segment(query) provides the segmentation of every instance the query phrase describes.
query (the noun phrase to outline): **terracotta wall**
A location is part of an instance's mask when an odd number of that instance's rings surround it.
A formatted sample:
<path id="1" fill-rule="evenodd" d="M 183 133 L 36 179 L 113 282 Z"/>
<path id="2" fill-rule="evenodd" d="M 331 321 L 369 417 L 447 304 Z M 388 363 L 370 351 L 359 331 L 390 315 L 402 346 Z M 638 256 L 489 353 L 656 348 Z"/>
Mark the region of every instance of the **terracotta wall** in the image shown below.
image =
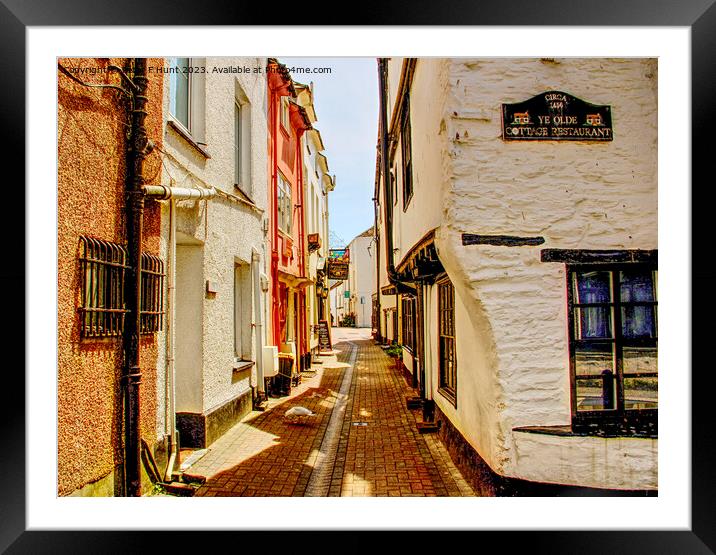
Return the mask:
<path id="1" fill-rule="evenodd" d="M 128 103 L 117 90 L 85 88 L 58 71 L 58 446 L 58 495 L 65 495 L 107 476 L 122 463 L 122 414 L 120 380 L 122 351 L 121 338 L 80 339 L 79 315 L 81 280 L 79 260 L 80 236 L 85 235 L 122 244 L 127 243 L 124 210 L 126 136 L 129 120 Z M 143 374 L 141 389 L 141 434 L 152 445 L 157 439 L 156 420 L 157 400 L 156 381 L 157 341 L 155 335 L 147 335 L 141 340 L 141 363 Z M 58 62 L 67 68 L 86 70 L 72 74 L 85 82 L 121 84 L 118 74 L 98 71 L 112 64 L 125 67 L 127 59 L 62 59 Z M 149 138 L 161 148 L 162 134 L 162 75 L 150 72 L 146 125 Z M 144 247 L 149 253 L 159 254 L 160 210 L 156 201 L 147 201 L 144 218 Z M 155 149 L 145 164 L 145 178 L 148 183 L 158 182 L 161 166 L 159 149 Z M 149 65 L 163 65 L 160 60 L 149 60 Z"/>

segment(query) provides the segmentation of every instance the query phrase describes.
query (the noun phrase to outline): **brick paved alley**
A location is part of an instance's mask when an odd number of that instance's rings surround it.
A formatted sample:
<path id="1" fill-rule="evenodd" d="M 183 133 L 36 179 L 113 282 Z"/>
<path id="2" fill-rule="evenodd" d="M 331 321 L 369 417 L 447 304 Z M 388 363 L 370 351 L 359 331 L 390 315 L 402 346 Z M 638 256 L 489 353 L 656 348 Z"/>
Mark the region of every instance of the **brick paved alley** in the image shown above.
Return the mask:
<path id="1" fill-rule="evenodd" d="M 197 496 L 474 496 L 473 491 L 455 467 L 436 435 L 419 433 L 416 424 L 421 414 L 406 409 L 406 397 L 414 395 L 391 360 L 370 338 L 370 329 L 333 328 L 334 356 L 322 357 L 323 364 L 315 365 L 315 375 L 304 374 L 301 385 L 293 388 L 290 396 L 270 400 L 269 408 L 264 412 L 252 412 L 209 447 L 206 454 L 185 471 L 191 474 L 205 476 L 207 482 L 196 492 Z M 311 409 L 317 415 L 307 424 L 288 423 L 284 417 L 285 410 L 298 405 Z"/>

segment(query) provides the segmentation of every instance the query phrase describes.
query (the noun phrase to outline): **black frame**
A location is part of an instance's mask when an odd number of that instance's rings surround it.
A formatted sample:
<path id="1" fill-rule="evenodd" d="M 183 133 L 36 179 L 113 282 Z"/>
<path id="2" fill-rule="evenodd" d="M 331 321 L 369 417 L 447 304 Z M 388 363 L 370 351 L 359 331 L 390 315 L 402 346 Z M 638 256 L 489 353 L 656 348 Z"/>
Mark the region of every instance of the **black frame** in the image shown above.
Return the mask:
<path id="1" fill-rule="evenodd" d="M 657 269 L 656 263 L 638 264 L 568 264 L 566 268 L 567 291 L 571 412 L 573 429 L 578 432 L 594 432 L 600 434 L 655 437 L 657 433 L 658 409 L 628 409 L 624 408 L 623 373 L 623 347 L 641 344 L 658 348 L 658 337 L 648 340 L 627 340 L 622 337 L 621 328 L 621 308 L 634 304 L 647 304 L 657 309 L 658 300 L 648 303 L 621 303 L 620 298 L 620 285 L 618 276 L 621 270 L 645 269 L 656 273 Z M 616 405 L 610 410 L 577 411 L 577 386 L 580 379 L 576 371 L 576 351 L 577 347 L 594 343 L 613 344 L 614 366 L 613 383 Z M 574 277 L 576 273 L 584 271 L 602 271 L 611 273 L 610 288 L 611 302 L 603 303 L 575 303 L 574 290 Z M 576 329 L 576 310 L 590 307 L 606 307 L 611 313 L 612 338 L 580 340 L 575 337 Z M 629 377 L 658 377 L 658 373 L 630 373 Z M 590 380 L 597 379 L 593 375 Z"/>
<path id="2" fill-rule="evenodd" d="M 401 147 L 402 196 L 403 206 L 403 211 L 406 211 L 413 196 L 413 182 L 412 161 L 413 157 L 412 148 L 410 106 L 410 93 L 406 92 L 403 99 L 403 109 L 401 114 L 401 118 L 399 131 Z"/>
<path id="3" fill-rule="evenodd" d="M 710 183 L 712 122 L 716 119 L 713 100 L 716 96 L 715 62 L 716 42 L 716 7 L 713 0 L 666 0 L 656 3 L 646 0 L 565 3 L 548 0 L 537 2 L 522 0 L 510 2 L 457 0 L 450 6 L 421 0 L 406 11 L 402 4 L 379 2 L 352 13 L 351 25 L 484 25 L 687 26 L 691 28 L 692 104 L 692 171 L 695 183 Z M 200 10 L 186 0 L 176 0 L 171 10 L 156 0 L 124 6 L 93 0 L 66 0 L 60 7 L 48 1 L 1 0 L 0 9 L 0 37 L 5 55 L 0 60 L 4 74 L 12 79 L 12 86 L 0 87 L 0 101 L 4 109 L 4 151 L 8 160 L 23 160 L 25 152 L 26 79 L 25 54 L 26 26 L 53 25 L 259 25 L 268 23 L 264 4 L 218 0 Z M 716 532 L 713 500 L 716 496 L 716 483 L 712 476 L 716 455 L 710 394 L 714 378 L 712 372 L 695 372 L 692 376 L 692 422 L 693 444 L 691 529 L 680 531 L 607 531 L 477 532 L 509 544 L 512 551 L 522 548 L 531 552 L 596 554 L 615 552 L 638 554 L 671 553 L 707 554 L 716 551 Z M 13 553 L 80 553 L 102 551 L 117 553 L 143 549 L 192 546 L 208 539 L 183 532 L 94 532 L 26 531 L 25 510 L 25 428 L 19 415 L 25 415 L 25 380 L 21 372 L 6 372 L 5 391 L 13 391 L 12 399 L 0 405 L 5 450 L 0 467 L 4 476 L 0 526 L 0 549 Z M 710 313 L 715 302 L 710 294 L 716 281 L 716 274 L 707 263 L 692 267 L 692 296 L 699 299 L 699 311 L 693 311 L 692 339 L 695 359 L 704 358 L 704 346 L 711 342 L 711 325 L 703 316 Z M 713 205 L 713 189 L 704 185 L 691 191 L 694 198 L 692 224 L 693 253 L 711 253 L 711 218 L 705 211 Z M 8 292 L 26 292 L 24 264 L 25 248 L 24 237 L 6 243 L 6 259 L 17 263 L 1 265 L 0 277 Z M 266 531 L 248 532 L 221 533 L 226 541 L 266 545 Z M 26 341 L 25 328 L 14 319 L 6 327 L 7 344 L 18 345 Z M 311 24 L 336 24 L 336 11 L 317 6 L 311 13 Z M 25 199 L 19 194 L 9 215 L 18 219 L 10 229 L 24 229 Z M 6 294 L 6 310 L 12 314 L 23 314 L 24 294 Z M 272 24 L 296 24 L 294 11 L 274 11 Z M 271 541 L 305 540 L 305 535 L 271 532 Z M 424 533 L 410 533 L 400 538 L 410 544 L 424 546 Z M 344 541 L 381 539 L 353 531 Z M 24 364 L 23 350 L 15 349 L 8 354 L 21 353 L 19 367 Z M 23 173 L 23 164 L 13 164 Z M 539 45 L 535 45 L 535 55 L 539 55 Z"/>
<path id="4" fill-rule="evenodd" d="M 438 350 L 438 391 L 457 408 L 457 355 L 455 313 L 455 293 L 453 284 L 447 276 L 436 282 L 438 300 L 437 304 L 438 324 L 437 328 Z M 450 346 L 450 357 L 452 366 L 448 377 L 445 363 L 446 345 Z"/>
<path id="5" fill-rule="evenodd" d="M 402 325 L 401 328 L 401 345 L 409 352 L 414 355 L 417 349 L 417 321 L 416 317 L 417 307 L 417 299 L 412 296 L 401 296 L 401 316 L 400 320 Z"/>

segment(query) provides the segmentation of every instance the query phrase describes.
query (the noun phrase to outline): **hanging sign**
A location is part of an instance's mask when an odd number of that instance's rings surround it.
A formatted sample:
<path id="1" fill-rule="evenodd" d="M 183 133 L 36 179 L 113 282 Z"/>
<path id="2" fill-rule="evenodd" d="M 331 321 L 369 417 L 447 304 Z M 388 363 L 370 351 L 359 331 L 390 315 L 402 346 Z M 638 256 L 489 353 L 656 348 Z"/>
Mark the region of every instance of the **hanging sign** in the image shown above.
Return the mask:
<path id="1" fill-rule="evenodd" d="M 561 91 L 549 91 L 537 95 L 521 103 L 502 105 L 502 140 L 556 140 L 589 141 L 613 141 L 611 113 L 610 106 L 591 104 Z"/>
<path id="2" fill-rule="evenodd" d="M 345 263 L 349 263 L 350 259 L 350 254 L 348 248 L 343 248 L 339 249 L 329 249 L 329 261 L 341 262 Z"/>
<path id="3" fill-rule="evenodd" d="M 335 280 L 344 280 L 348 279 L 349 264 L 344 262 L 340 262 L 330 259 L 327 261 L 328 275 L 328 279 Z"/>

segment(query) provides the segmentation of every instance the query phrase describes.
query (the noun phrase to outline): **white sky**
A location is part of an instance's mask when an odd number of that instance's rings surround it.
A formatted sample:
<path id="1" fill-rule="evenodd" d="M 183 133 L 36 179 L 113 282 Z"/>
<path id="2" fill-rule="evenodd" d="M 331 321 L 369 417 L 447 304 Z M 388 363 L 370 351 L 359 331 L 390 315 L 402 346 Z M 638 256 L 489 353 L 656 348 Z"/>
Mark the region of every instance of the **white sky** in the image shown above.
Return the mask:
<path id="1" fill-rule="evenodd" d="M 291 73 L 294 80 L 306 84 L 314 82 L 314 106 L 318 120 L 315 124 L 323 139 L 330 172 L 336 175 L 336 188 L 329 196 L 329 228 L 348 244 L 352 238 L 369 228 L 373 223 L 373 202 L 378 116 L 377 58 L 342 57 L 338 58 L 303 58 L 283 57 L 278 59 L 288 67 L 331 68 L 331 73 L 313 74 Z"/>

